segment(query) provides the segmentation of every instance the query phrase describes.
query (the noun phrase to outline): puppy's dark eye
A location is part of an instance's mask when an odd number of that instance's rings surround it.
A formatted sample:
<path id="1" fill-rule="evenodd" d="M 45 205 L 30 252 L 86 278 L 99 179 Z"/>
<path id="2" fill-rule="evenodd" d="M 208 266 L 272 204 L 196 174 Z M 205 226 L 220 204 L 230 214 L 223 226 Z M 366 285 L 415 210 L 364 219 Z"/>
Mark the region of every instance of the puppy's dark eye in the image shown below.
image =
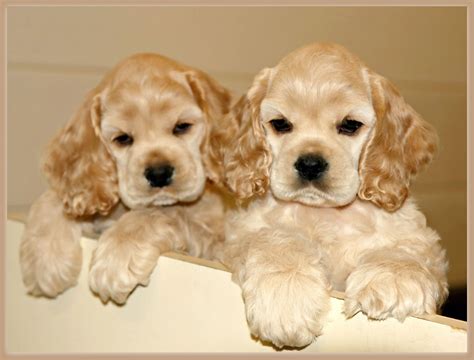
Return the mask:
<path id="1" fill-rule="evenodd" d="M 274 130 L 279 133 L 287 133 L 292 131 L 293 127 L 292 123 L 285 119 L 274 119 L 270 121 L 270 122 Z"/>
<path id="2" fill-rule="evenodd" d="M 339 135 L 340 134 L 348 135 L 352 135 L 357 132 L 359 128 L 363 126 L 363 123 L 362 123 L 358 121 L 347 118 L 345 118 L 337 127 Z"/>
<path id="3" fill-rule="evenodd" d="M 121 134 L 113 139 L 113 141 L 122 146 L 128 146 L 133 144 L 133 137 L 127 134 Z"/>
<path id="4" fill-rule="evenodd" d="M 178 135 L 186 133 L 192 126 L 192 125 L 193 124 L 184 122 L 182 123 L 177 123 L 173 129 L 173 133 L 174 135 Z"/>

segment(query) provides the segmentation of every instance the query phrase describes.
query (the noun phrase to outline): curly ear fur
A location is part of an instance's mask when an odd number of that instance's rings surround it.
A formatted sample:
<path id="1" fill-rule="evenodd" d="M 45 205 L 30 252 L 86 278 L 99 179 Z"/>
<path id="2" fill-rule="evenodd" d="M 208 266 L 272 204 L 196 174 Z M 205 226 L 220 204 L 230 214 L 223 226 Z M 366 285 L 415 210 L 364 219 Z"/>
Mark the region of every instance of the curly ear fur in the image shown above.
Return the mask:
<path id="1" fill-rule="evenodd" d="M 437 148 L 438 138 L 433 127 L 428 123 L 409 105 L 405 101 L 393 84 L 383 77 L 369 71 L 369 76 L 373 103 L 377 118 L 376 124 L 371 137 L 367 144 L 361 157 L 359 169 L 361 184 L 358 195 L 361 199 L 368 200 L 389 211 L 395 211 L 400 207 L 408 196 L 411 179 L 421 170 L 432 161 Z"/>
<path id="2" fill-rule="evenodd" d="M 257 195 L 262 195 L 267 191 L 269 184 L 269 170 L 272 159 L 271 154 L 260 119 L 260 105 L 266 94 L 270 78 L 271 68 L 265 68 L 256 76 L 252 85 L 247 94 L 243 96 L 233 108 L 226 119 L 226 124 L 231 124 L 235 131 L 227 132 L 228 136 L 225 145 L 224 163 L 226 178 L 226 184 L 238 199 L 242 200 Z"/>
<path id="3" fill-rule="evenodd" d="M 224 177 L 223 173 L 224 171 L 219 150 L 225 137 L 224 132 L 231 130 L 226 127 L 223 121 L 223 117 L 230 110 L 231 98 L 230 92 L 205 73 L 198 70 L 194 70 L 186 72 L 185 76 L 188 83 L 198 104 L 206 116 L 207 124 L 207 132 L 201 148 L 201 153 L 203 157 L 203 162 L 205 166 L 208 179 L 219 185 L 223 185 Z"/>
<path id="4" fill-rule="evenodd" d="M 106 215 L 119 200 L 116 169 L 115 164 L 97 134 L 98 130 L 93 127 L 99 125 L 101 113 L 100 98 L 98 94 L 99 90 L 96 88 L 88 94 L 84 102 L 69 122 L 55 137 L 48 146 L 44 155 L 42 167 L 51 187 L 58 195 L 62 201 L 65 213 L 74 217 L 90 216 L 97 213 Z"/>

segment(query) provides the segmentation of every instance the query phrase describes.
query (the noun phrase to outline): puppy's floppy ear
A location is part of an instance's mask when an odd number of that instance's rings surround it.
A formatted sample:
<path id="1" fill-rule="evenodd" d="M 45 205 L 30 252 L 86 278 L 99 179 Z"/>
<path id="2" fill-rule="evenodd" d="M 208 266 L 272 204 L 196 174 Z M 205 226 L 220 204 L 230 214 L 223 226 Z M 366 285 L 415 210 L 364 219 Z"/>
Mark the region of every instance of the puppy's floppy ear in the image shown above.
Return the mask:
<path id="1" fill-rule="evenodd" d="M 219 120 L 222 115 L 228 112 L 230 106 L 231 98 L 229 91 L 222 86 L 220 84 L 207 74 L 198 70 L 186 71 L 185 76 L 187 81 L 192 90 L 198 104 L 201 108 L 207 114 L 214 120 Z"/>
<path id="2" fill-rule="evenodd" d="M 186 80 L 192 91 L 197 103 L 206 116 L 207 125 L 206 130 L 206 135 L 201 146 L 201 154 L 208 178 L 215 183 L 222 185 L 224 180 L 222 162 L 219 153 L 221 147 L 221 143 L 225 137 L 225 132 L 229 130 L 223 122 L 223 117 L 229 110 L 231 102 L 231 97 L 230 92 L 205 73 L 198 70 L 192 70 L 185 73 Z"/>
<path id="3" fill-rule="evenodd" d="M 260 105 L 266 94 L 269 84 L 272 69 L 265 67 L 255 78 L 251 87 L 233 108 L 226 118 L 226 124 L 232 124 L 232 132 L 229 132 L 223 153 L 226 179 L 226 184 L 238 199 L 246 199 L 256 195 L 262 195 L 267 191 L 269 184 L 269 170 L 272 159 L 270 150 L 260 118 Z"/>
<path id="4" fill-rule="evenodd" d="M 395 211 L 402 205 L 408 195 L 411 179 L 421 170 L 431 162 L 437 149 L 438 138 L 433 127 L 428 123 L 409 105 L 405 101 L 393 84 L 383 77 L 375 73 L 369 71 L 369 75 L 372 99 L 377 118 L 374 130 L 361 156 L 359 170 L 361 181 L 361 186 L 358 194 L 360 198 L 371 201 L 389 211 Z"/>
<path id="5" fill-rule="evenodd" d="M 97 87 L 87 95 L 85 100 L 66 126 L 58 133 L 48 146 L 44 155 L 42 168 L 52 188 L 62 200 L 65 212 L 73 217 L 89 216 L 97 213 L 106 215 L 119 200 L 116 167 L 114 162 L 99 137 L 99 130 L 102 109 L 99 91 Z"/>

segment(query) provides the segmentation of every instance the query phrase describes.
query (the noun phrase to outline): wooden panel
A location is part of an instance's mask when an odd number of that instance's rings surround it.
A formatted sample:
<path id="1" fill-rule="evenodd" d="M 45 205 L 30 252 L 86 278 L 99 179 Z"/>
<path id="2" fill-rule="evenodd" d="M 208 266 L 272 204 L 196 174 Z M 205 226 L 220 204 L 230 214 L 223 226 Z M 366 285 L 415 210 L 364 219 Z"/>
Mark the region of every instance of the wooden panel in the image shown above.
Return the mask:
<path id="1" fill-rule="evenodd" d="M 87 269 L 96 241 L 83 238 L 84 262 L 78 286 L 69 290 L 55 300 L 33 298 L 26 295 L 21 279 L 18 257 L 18 246 L 24 225 L 8 220 L 6 248 L 6 266 L 8 273 L 6 280 L 6 349 L 8 353 L 73 353 L 132 352 L 267 352 L 276 351 L 272 347 L 264 346 L 250 337 L 245 318 L 244 307 L 238 286 L 231 282 L 230 273 L 206 266 L 206 262 L 190 263 L 189 257 L 177 256 L 173 258 L 162 256 L 147 288 L 139 287 L 131 296 L 125 306 L 119 307 L 113 304 L 103 305 L 98 298 L 94 297 L 87 287 Z M 333 297 L 331 301 L 331 310 L 323 334 L 313 344 L 300 351 L 310 353 L 321 352 L 467 352 L 466 322 L 432 315 L 431 320 L 408 318 L 402 323 L 392 319 L 384 321 L 369 321 L 360 313 L 347 321 L 342 313 L 343 300 Z"/>

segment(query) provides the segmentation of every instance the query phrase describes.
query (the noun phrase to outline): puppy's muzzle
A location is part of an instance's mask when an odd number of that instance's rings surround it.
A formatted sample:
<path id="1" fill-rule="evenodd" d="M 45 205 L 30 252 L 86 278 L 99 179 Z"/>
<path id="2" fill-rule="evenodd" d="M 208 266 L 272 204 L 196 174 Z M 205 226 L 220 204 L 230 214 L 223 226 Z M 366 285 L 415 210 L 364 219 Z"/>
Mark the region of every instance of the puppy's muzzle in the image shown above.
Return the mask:
<path id="1" fill-rule="evenodd" d="M 158 187 L 160 188 L 165 187 L 171 184 L 174 171 L 174 167 L 167 164 L 163 165 L 152 166 L 145 169 L 144 175 L 148 182 L 151 187 Z"/>
<path id="2" fill-rule="evenodd" d="M 300 178 L 304 180 L 311 181 L 320 179 L 324 173 L 328 170 L 329 165 L 326 160 L 322 157 L 318 155 L 312 154 L 305 154 L 300 156 L 294 164 L 294 166 L 297 171 Z"/>

